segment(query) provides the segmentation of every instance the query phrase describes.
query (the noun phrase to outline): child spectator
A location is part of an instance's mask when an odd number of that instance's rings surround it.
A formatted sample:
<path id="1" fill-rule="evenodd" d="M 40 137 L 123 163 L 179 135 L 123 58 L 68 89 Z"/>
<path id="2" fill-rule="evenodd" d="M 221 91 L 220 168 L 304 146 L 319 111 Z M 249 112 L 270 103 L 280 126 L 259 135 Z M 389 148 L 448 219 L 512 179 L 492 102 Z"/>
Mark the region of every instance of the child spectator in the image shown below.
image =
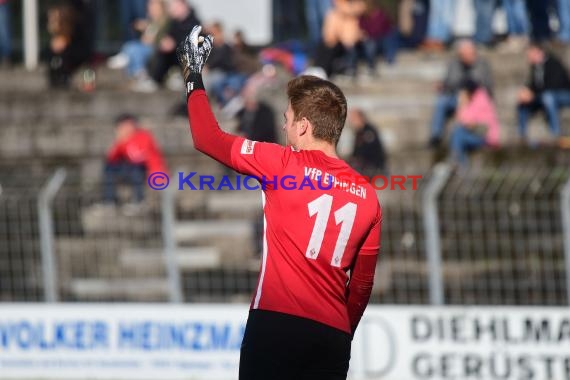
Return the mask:
<path id="1" fill-rule="evenodd" d="M 114 205 L 118 204 L 117 191 L 117 185 L 124 180 L 131 185 L 133 190 L 133 198 L 131 204 L 140 205 L 144 198 L 144 192 L 147 174 L 167 171 L 163 156 L 154 138 L 150 132 L 140 127 L 138 118 L 130 114 L 122 114 L 116 120 L 116 138 L 107 155 L 104 173 L 104 200 L 107 205 Z"/>

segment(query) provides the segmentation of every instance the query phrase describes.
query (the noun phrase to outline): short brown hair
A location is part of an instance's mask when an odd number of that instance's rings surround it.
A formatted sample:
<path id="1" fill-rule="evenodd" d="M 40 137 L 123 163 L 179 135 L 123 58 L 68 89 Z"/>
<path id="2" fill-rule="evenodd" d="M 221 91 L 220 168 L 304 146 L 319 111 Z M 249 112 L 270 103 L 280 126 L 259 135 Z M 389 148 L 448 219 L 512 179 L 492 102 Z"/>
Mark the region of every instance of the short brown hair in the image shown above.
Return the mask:
<path id="1" fill-rule="evenodd" d="M 317 77 L 304 75 L 291 80 L 288 84 L 287 93 L 296 121 L 306 118 L 313 125 L 313 134 L 315 138 L 326 141 L 335 145 L 337 144 L 346 120 L 347 110 L 347 102 L 343 93 L 336 85 L 329 81 Z"/>

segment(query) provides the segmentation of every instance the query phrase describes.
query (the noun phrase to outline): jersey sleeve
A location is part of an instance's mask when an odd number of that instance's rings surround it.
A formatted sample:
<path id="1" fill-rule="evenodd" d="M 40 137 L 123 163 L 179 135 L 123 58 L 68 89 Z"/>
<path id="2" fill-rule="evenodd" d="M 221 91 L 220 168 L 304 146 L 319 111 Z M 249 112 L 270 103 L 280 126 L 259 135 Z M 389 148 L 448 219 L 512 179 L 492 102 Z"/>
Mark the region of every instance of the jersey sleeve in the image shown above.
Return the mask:
<path id="1" fill-rule="evenodd" d="M 354 333 L 361 319 L 365 309 L 369 301 L 373 286 L 376 266 L 376 262 L 380 247 L 380 240 L 382 217 L 381 206 L 377 205 L 377 213 L 372 227 L 362 246 L 351 271 L 351 277 L 348 290 L 347 309 L 349 317 L 352 333 Z"/>
<path id="2" fill-rule="evenodd" d="M 347 309 L 351 328 L 353 335 L 357 327 L 368 304 L 371 294 L 373 288 L 377 257 L 374 255 L 359 255 L 357 259 L 351 275 L 348 292 Z"/>
<path id="3" fill-rule="evenodd" d="M 378 206 L 377 214 L 374 221 L 373 225 L 363 243 L 360 250 L 360 255 L 375 255 L 379 254 L 381 235 L 382 213 L 380 206 Z"/>
<path id="4" fill-rule="evenodd" d="M 227 133 L 221 130 L 215 117 L 210 107 L 205 90 L 195 90 L 189 97 L 187 106 L 188 108 L 189 122 L 195 149 L 209 156 L 223 164 L 232 167 L 231 160 L 231 154 L 233 146 L 237 143 L 238 137 Z"/>
<path id="5" fill-rule="evenodd" d="M 281 173 L 286 164 L 292 152 L 291 148 L 287 148 L 277 144 L 255 141 L 243 138 L 240 138 L 232 147 L 231 155 L 233 168 L 240 173 L 253 176 L 261 180 L 265 178 L 269 180 L 273 180 L 275 176 Z"/>
<path id="6" fill-rule="evenodd" d="M 221 130 L 211 110 L 205 91 L 201 90 L 196 90 L 189 96 L 188 105 L 189 121 L 195 148 L 240 173 L 253 176 L 261 180 L 265 177 L 271 179 L 281 173 L 291 152 L 291 148 L 285 148 L 277 144 L 259 142 L 246 139 L 242 137 L 229 134 Z"/>
<path id="7" fill-rule="evenodd" d="M 117 142 L 113 144 L 113 145 L 109 150 L 107 154 L 107 162 L 115 162 L 119 160 L 124 154 L 124 143 Z"/>

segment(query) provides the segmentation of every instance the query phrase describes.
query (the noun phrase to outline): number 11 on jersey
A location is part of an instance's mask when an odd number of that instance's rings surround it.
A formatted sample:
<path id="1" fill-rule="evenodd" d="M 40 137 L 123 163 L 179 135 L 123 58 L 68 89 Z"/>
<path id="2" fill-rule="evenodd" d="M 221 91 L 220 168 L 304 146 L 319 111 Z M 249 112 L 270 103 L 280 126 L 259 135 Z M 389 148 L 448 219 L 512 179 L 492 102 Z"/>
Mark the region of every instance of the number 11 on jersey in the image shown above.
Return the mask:
<path id="1" fill-rule="evenodd" d="M 312 232 L 306 252 L 306 257 L 310 259 L 316 260 L 320 252 L 326 229 L 329 219 L 333 201 L 333 196 L 324 194 L 308 204 L 309 217 L 316 216 L 315 224 Z M 352 230 L 356 214 L 357 204 L 350 202 L 334 212 L 335 221 L 336 225 L 341 225 L 331 260 L 331 265 L 339 268 Z"/>

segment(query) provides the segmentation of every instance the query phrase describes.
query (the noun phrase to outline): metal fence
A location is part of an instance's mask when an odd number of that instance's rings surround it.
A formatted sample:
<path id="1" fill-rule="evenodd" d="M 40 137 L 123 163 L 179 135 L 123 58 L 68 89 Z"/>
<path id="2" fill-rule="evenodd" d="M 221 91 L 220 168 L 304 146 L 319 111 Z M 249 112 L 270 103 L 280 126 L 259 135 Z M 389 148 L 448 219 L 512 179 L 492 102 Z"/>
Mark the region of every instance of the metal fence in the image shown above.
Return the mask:
<path id="1" fill-rule="evenodd" d="M 0 195 L 0 301 L 104 301 L 247 302 L 256 284 L 259 267 L 259 235 L 261 196 L 255 192 L 151 192 L 143 209 L 127 212 L 123 209 L 100 208 L 100 187 L 76 184 L 61 171 L 57 171 L 48 178 L 43 178 L 26 187 L 4 187 Z M 379 192 L 384 214 L 382 245 L 372 302 L 392 304 L 465 304 L 562 305 L 570 303 L 570 170 L 567 165 L 502 166 L 458 173 L 445 165 L 438 165 L 430 174 L 425 172 L 417 190 Z"/>

